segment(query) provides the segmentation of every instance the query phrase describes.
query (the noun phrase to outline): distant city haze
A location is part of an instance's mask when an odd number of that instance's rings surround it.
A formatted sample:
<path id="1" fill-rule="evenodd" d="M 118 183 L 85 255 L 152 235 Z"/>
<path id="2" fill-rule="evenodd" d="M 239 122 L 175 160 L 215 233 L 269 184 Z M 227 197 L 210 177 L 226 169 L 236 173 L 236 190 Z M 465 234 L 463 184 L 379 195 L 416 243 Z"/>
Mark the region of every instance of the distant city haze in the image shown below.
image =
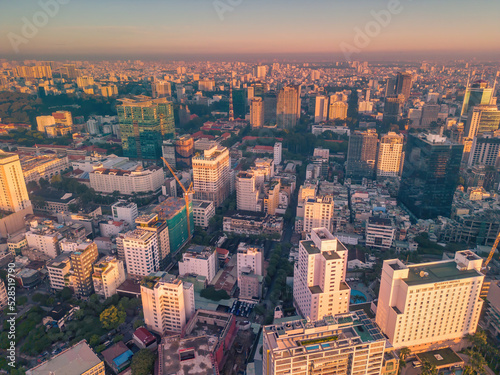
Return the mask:
<path id="1" fill-rule="evenodd" d="M 498 17 L 500 13 L 500 2 L 493 0 L 464 1 L 398 0 L 357 0 L 353 1 L 329 0 L 182 0 L 148 0 L 142 1 L 120 0 L 99 1 L 93 0 L 29 0 L 2 2 L 0 16 L 0 55 L 5 58 L 45 58 L 58 59 L 77 58 L 90 60 L 104 58 L 121 58 L 255 60 L 299 60 L 320 61 L 337 60 L 345 57 L 341 46 L 349 45 L 359 50 L 351 57 L 375 61 L 426 59 L 471 58 L 497 60 L 500 56 Z M 382 22 L 373 15 L 381 14 L 392 6 L 399 10 Z M 360 30 L 365 33 L 367 26 L 371 35 L 361 46 L 355 42 Z M 12 38 L 17 42 L 18 49 L 13 48 Z M 57 2 L 57 9 L 47 6 Z M 378 29 L 372 22 L 382 23 Z M 27 23 L 36 25 L 31 30 Z M 45 20 L 41 12 L 48 14 Z"/>

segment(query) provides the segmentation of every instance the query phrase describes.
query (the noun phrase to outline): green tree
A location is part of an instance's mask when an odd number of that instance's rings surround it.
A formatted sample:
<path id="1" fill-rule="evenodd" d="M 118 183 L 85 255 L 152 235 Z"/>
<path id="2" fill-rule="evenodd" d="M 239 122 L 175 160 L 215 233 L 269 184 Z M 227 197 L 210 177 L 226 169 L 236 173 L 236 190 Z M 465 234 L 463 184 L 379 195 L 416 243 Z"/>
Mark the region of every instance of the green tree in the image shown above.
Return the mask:
<path id="1" fill-rule="evenodd" d="M 156 355 L 152 352 L 147 349 L 142 349 L 134 355 L 132 359 L 131 366 L 132 375 L 149 375 L 153 373 L 155 360 L 156 360 Z"/>
<path id="2" fill-rule="evenodd" d="M 125 322 L 126 314 L 124 311 L 118 310 L 115 306 L 111 306 L 105 310 L 100 314 L 100 319 L 102 326 L 106 329 L 115 329 L 121 324 Z"/>
<path id="3" fill-rule="evenodd" d="M 436 367 L 436 365 L 431 365 L 429 361 L 424 360 L 422 363 L 422 366 L 421 375 L 438 375 L 438 371 Z"/>

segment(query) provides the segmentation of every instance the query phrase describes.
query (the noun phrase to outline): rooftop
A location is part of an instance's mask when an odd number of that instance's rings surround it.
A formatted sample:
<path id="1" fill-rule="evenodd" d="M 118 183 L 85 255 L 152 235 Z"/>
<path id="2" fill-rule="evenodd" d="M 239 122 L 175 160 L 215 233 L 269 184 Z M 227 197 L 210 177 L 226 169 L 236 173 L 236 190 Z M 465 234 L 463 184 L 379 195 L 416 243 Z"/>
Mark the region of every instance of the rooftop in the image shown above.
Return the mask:
<path id="1" fill-rule="evenodd" d="M 431 365 L 435 365 L 438 369 L 455 365 L 459 365 L 465 363 L 451 348 L 445 348 L 443 349 L 435 350 L 427 352 L 416 354 L 417 358 L 422 362 L 427 360 Z"/>
<path id="2" fill-rule="evenodd" d="M 421 265 L 417 264 L 408 266 L 409 270 L 409 275 L 407 279 L 405 279 L 406 284 L 410 285 L 415 285 L 440 282 L 449 281 L 482 276 L 476 269 L 468 270 L 458 270 L 456 261 L 452 260 L 447 262 L 438 262 Z"/>
<path id="3" fill-rule="evenodd" d="M 163 356 L 159 358 L 164 359 L 160 364 L 163 368 L 163 373 L 171 375 L 182 375 L 186 374 L 195 375 L 212 375 L 215 373 L 212 361 L 212 357 L 207 336 L 205 336 L 182 339 L 178 336 L 164 337 L 162 344 Z"/>

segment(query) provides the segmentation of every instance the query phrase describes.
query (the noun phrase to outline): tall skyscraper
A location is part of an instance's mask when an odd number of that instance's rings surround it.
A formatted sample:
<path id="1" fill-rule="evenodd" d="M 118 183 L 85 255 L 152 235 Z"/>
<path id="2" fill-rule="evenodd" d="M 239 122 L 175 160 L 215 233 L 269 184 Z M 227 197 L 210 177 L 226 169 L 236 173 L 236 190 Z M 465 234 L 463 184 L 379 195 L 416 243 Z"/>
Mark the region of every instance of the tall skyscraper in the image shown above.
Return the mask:
<path id="1" fill-rule="evenodd" d="M 31 207 L 31 203 L 28 194 L 24 177 L 18 154 L 8 153 L 0 150 L 0 210 L 14 213 Z"/>
<path id="2" fill-rule="evenodd" d="M 253 68 L 253 75 L 257 78 L 265 78 L 267 74 L 267 69 L 268 67 L 264 65 L 260 65 Z"/>
<path id="3" fill-rule="evenodd" d="M 348 177 L 356 180 L 360 180 L 363 178 L 373 178 L 376 164 L 378 136 L 375 130 L 371 130 L 365 131 L 367 132 L 356 131 L 350 135 L 349 140 L 346 169 L 346 173 Z"/>
<path id="4" fill-rule="evenodd" d="M 458 183 L 459 172 L 464 146 L 453 142 L 444 137 L 433 134 L 410 134 L 408 138 L 399 195 L 399 201 L 405 205 L 417 218 L 424 219 L 435 218 L 439 215 L 449 217 L 454 194 Z"/>
<path id="5" fill-rule="evenodd" d="M 500 136 L 499 131 L 495 133 L 485 133 L 481 136 L 475 137 L 472 143 L 472 145 L 468 160 L 468 167 L 472 167 L 477 165 L 490 166 L 497 167 L 499 163 L 500 151 Z"/>
<path id="6" fill-rule="evenodd" d="M 167 221 L 159 219 L 159 215 L 155 213 L 151 213 L 142 215 L 136 218 L 136 222 L 137 228 L 147 231 L 155 233 L 157 240 L 160 264 L 160 269 L 164 269 L 167 265 L 167 257 L 170 253 L 170 246 L 169 231 Z"/>
<path id="7" fill-rule="evenodd" d="M 233 89 L 233 102 L 234 114 L 235 118 L 237 118 L 244 119 L 246 115 L 247 111 L 247 93 L 246 89 Z"/>
<path id="8" fill-rule="evenodd" d="M 399 95 L 403 95 L 405 103 L 407 100 L 408 102 L 411 92 L 412 84 L 412 80 L 413 78 L 411 73 L 407 72 L 401 73 L 403 72 L 399 72 L 397 75 L 396 82 L 396 94 Z"/>
<path id="9" fill-rule="evenodd" d="M 214 206 L 219 207 L 229 195 L 230 191 L 230 181 L 229 174 L 230 170 L 229 151 L 226 147 L 216 146 L 208 150 L 204 150 L 203 154 L 199 153 L 192 158 L 193 168 L 193 178 L 195 194 L 195 199 L 214 201 Z"/>
<path id="10" fill-rule="evenodd" d="M 194 142 L 193 138 L 189 135 L 184 135 L 179 137 L 174 140 L 175 146 L 175 161 L 176 168 L 181 169 L 186 169 L 192 167 L 192 158 L 194 155 Z"/>
<path id="11" fill-rule="evenodd" d="M 315 228 L 310 233 L 307 240 L 299 242 L 299 259 L 294 268 L 293 297 L 296 308 L 305 319 L 319 320 L 329 315 L 343 314 L 349 312 L 350 288 L 345 282 L 347 268 L 348 252 L 347 248 L 325 228 Z"/>
<path id="12" fill-rule="evenodd" d="M 470 85 L 468 84 L 465 92 L 461 115 L 465 117 L 469 115 L 471 109 L 476 106 L 483 105 L 488 105 L 492 104 L 493 94 L 493 88 L 489 87 L 489 83 L 483 80 L 479 80 Z"/>
<path id="13" fill-rule="evenodd" d="M 420 122 L 420 126 L 424 128 L 428 128 L 431 124 L 433 122 L 437 122 L 439 113 L 440 111 L 440 105 L 432 104 L 425 104 L 422 108 L 422 113 Z"/>
<path id="14" fill-rule="evenodd" d="M 493 132 L 499 129 L 500 125 L 500 112 L 496 105 L 478 105 L 470 109 L 464 130 L 464 136 L 471 139 L 486 132 Z"/>
<path id="15" fill-rule="evenodd" d="M 153 272 L 158 272 L 160 263 L 159 255 L 158 237 L 156 233 L 143 229 L 136 229 L 127 233 L 122 237 L 117 237 L 117 247 L 123 249 L 127 271 L 128 274 L 134 277 L 143 277 L 148 275 Z"/>
<path id="16" fill-rule="evenodd" d="M 301 88 L 298 84 L 294 86 L 289 86 L 285 87 L 280 91 L 278 95 L 277 106 L 277 124 L 279 128 L 286 129 L 292 129 L 296 127 L 300 118 L 301 104 Z"/>
<path id="17" fill-rule="evenodd" d="M 264 106 L 264 123 L 267 124 L 276 124 L 277 118 L 277 102 L 278 102 L 276 93 L 274 92 L 268 92 L 263 96 Z M 257 91 L 256 94 L 257 96 Z"/>
<path id="18" fill-rule="evenodd" d="M 189 320 L 195 313 L 194 290 L 193 284 L 189 283 L 185 283 L 176 277 L 163 272 L 153 273 L 142 279 L 141 286 L 141 296 L 145 323 L 147 328 L 161 335 L 165 335 L 168 333 L 181 333 L 183 329 Z"/>
<path id="19" fill-rule="evenodd" d="M 404 135 L 399 135 L 393 132 L 389 132 L 388 134 L 382 136 L 379 145 L 377 163 L 377 177 L 396 177 L 400 174 L 402 162 Z"/>
<path id="20" fill-rule="evenodd" d="M 281 142 L 277 142 L 274 146 L 274 165 L 276 166 L 281 164 L 282 160 L 282 144 Z"/>
<path id="21" fill-rule="evenodd" d="M 400 120 L 402 103 L 403 96 L 392 95 L 390 96 L 386 96 L 385 100 L 383 116 L 383 121 L 387 123 L 395 123 Z"/>
<path id="22" fill-rule="evenodd" d="M 480 297 L 484 276 L 480 271 L 484 260 L 470 250 L 456 252 L 454 259 L 427 263 L 407 265 L 397 259 L 384 261 L 382 272 L 376 316 L 376 322 L 396 349 L 407 347 L 414 351 L 424 351 L 433 348 L 446 347 L 463 339 L 466 335 L 475 333 L 484 301 Z"/>
<path id="23" fill-rule="evenodd" d="M 237 206 L 237 209 L 243 211 L 250 211 L 254 212 L 261 211 L 262 207 L 259 204 L 259 193 L 260 189 L 256 184 L 256 179 L 254 174 L 250 172 L 239 172 L 236 177 Z"/>
<path id="24" fill-rule="evenodd" d="M 173 104 L 164 98 L 154 99 L 143 97 L 137 97 L 134 99 L 122 99 L 122 104 L 117 107 L 124 156 L 142 159 L 159 159 L 162 155 L 162 143 L 164 139 L 173 138 L 175 131 Z"/>
<path id="25" fill-rule="evenodd" d="M 315 118 L 314 122 L 317 124 L 321 122 L 324 122 L 328 120 L 328 109 L 329 105 L 328 101 L 328 97 L 327 97 L 323 95 L 318 95 L 315 99 L 315 113 L 314 111 Z"/>
<path id="26" fill-rule="evenodd" d="M 264 124 L 264 104 L 263 99 L 259 97 L 256 97 L 250 100 L 250 123 L 253 128 L 261 128 Z"/>

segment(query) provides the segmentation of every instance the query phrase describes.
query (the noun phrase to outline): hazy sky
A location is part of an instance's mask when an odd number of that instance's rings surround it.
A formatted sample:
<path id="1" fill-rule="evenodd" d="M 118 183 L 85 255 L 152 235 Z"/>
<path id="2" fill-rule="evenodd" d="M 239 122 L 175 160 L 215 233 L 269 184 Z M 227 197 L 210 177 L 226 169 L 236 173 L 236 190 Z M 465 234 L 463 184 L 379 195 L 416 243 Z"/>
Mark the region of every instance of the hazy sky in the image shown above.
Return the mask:
<path id="1" fill-rule="evenodd" d="M 454 56 L 500 58 L 500 24 L 498 20 L 500 13 L 500 1 L 496 0 L 299 0 L 63 0 L 2 0 L 0 7 L 0 57 L 88 57 L 138 56 L 153 55 L 170 57 L 178 55 L 255 54 L 335 54 L 341 52 L 341 44 L 356 47 L 361 53 L 354 56 L 413 55 L 425 59 L 427 55 L 449 53 Z M 372 13 L 387 10 L 390 3 L 398 3 L 399 14 L 391 14 L 391 20 L 377 32 Z M 49 15 L 45 26 L 40 3 L 65 2 L 55 14 Z M 356 28 L 363 30 L 369 25 L 375 30 L 365 45 L 355 44 Z M 42 24 L 36 28 L 36 35 L 23 33 L 24 18 L 32 21 L 36 15 Z M 19 51 L 17 55 L 10 40 L 17 37 Z"/>

